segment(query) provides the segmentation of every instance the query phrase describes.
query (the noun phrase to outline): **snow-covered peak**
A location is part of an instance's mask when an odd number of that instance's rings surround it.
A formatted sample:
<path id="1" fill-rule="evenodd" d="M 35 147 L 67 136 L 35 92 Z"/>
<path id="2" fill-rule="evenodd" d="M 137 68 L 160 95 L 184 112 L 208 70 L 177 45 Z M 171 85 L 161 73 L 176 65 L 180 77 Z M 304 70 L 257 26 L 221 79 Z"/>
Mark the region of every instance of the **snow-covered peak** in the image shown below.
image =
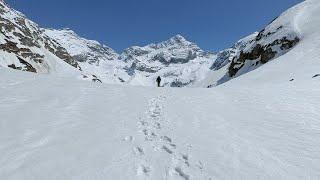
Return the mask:
<path id="1" fill-rule="evenodd" d="M 75 32 L 70 29 L 64 29 L 59 30 L 51 29 L 44 29 L 46 35 L 58 41 L 63 47 L 67 49 L 69 53 L 73 56 L 89 56 L 87 60 L 93 62 L 94 62 L 102 60 L 112 60 L 117 59 L 118 54 L 112 49 L 107 46 L 103 45 L 96 41 L 92 40 L 88 40 L 79 36 Z M 85 61 L 85 59 L 78 59 L 78 61 Z"/>
<path id="2" fill-rule="evenodd" d="M 186 45 L 193 44 L 186 39 L 186 38 L 179 34 L 171 38 L 167 41 L 166 41 L 163 43 L 172 44 Z"/>
<path id="3" fill-rule="evenodd" d="M 209 71 L 215 57 L 213 53 L 207 53 L 200 48 L 194 43 L 190 42 L 180 35 L 177 35 L 167 40 L 159 43 L 147 45 L 143 47 L 135 46 L 128 48 L 120 55 L 120 59 L 128 65 L 126 69 L 127 73 L 132 77 L 126 81 L 132 84 L 144 85 L 148 86 L 153 85 L 157 76 L 161 76 L 164 80 L 163 85 L 165 86 L 178 87 L 189 86 L 204 78 L 205 74 Z"/>
<path id="4" fill-rule="evenodd" d="M 118 76 L 125 73 L 123 62 L 119 60 L 119 56 L 113 49 L 94 40 L 89 40 L 81 37 L 71 29 L 66 28 L 58 30 L 54 29 L 44 29 L 44 33 L 51 38 L 54 39 L 71 54 L 71 55 L 80 65 L 85 73 L 89 74 L 93 74 L 97 77 L 104 82 L 109 83 L 118 83 L 123 80 Z"/>
<path id="5" fill-rule="evenodd" d="M 143 48 L 147 48 L 158 49 L 171 48 L 189 48 L 196 49 L 200 51 L 202 51 L 196 44 L 189 41 L 181 35 L 177 35 L 165 41 L 159 43 L 153 44 L 148 45 Z"/>
<path id="6" fill-rule="evenodd" d="M 80 38 L 72 29 L 68 28 L 56 29 L 49 28 L 47 29 L 43 29 L 45 30 L 52 31 L 56 33 L 58 33 L 58 31 L 61 33 L 70 35 L 71 36 L 77 37 Z"/>
<path id="7" fill-rule="evenodd" d="M 187 41 L 186 38 L 179 34 L 178 34 L 170 39 L 173 39 L 171 40 L 180 41 Z"/>
<path id="8" fill-rule="evenodd" d="M 182 35 L 177 35 L 167 40 L 159 43 L 155 43 L 144 46 L 145 47 L 134 46 L 127 49 L 122 53 L 121 58 L 125 61 L 127 61 L 139 59 L 140 61 L 159 62 L 166 64 L 171 63 L 185 63 L 189 61 L 194 59 L 199 56 L 203 56 L 207 54 L 194 43 L 187 41 Z"/>

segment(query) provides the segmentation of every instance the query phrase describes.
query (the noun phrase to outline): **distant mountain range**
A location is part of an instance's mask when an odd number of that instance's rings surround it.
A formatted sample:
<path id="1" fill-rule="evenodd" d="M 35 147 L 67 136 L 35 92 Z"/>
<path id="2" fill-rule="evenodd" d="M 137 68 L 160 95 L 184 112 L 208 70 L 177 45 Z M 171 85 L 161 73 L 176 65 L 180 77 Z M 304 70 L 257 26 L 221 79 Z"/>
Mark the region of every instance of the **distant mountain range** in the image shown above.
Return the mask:
<path id="1" fill-rule="evenodd" d="M 56 29 L 45 29 L 40 27 L 21 13 L 11 8 L 2 0 L 0 2 L 0 23 L 1 27 L 0 44 L 0 67 L 9 68 L 37 73 L 54 73 L 62 75 L 73 76 L 82 79 L 114 84 L 126 84 L 148 86 L 154 86 L 156 77 L 161 76 L 163 80 L 162 85 L 172 87 L 212 87 L 223 83 L 255 69 L 273 59 L 286 53 L 299 42 L 300 38 L 293 25 L 290 18 L 285 14 L 276 19 L 264 29 L 238 41 L 231 47 L 217 53 L 207 52 L 203 50 L 194 43 L 190 42 L 180 35 L 173 37 L 166 41 L 141 47 L 135 46 L 128 48 L 119 54 L 111 48 L 96 41 L 86 39 L 79 36 L 70 29 L 54 30 Z"/>

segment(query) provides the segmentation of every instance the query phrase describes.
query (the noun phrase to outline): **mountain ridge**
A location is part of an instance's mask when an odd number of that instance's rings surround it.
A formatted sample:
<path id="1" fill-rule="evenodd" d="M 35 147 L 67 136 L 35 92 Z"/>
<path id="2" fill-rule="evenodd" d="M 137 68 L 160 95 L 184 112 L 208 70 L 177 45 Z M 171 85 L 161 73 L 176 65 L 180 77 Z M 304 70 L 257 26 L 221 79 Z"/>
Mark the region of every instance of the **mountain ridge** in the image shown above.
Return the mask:
<path id="1" fill-rule="evenodd" d="M 43 37 L 47 41 L 52 41 L 56 48 L 49 47 L 49 43 L 45 44 L 44 49 L 51 51 L 54 55 L 80 70 L 77 74 L 84 79 L 89 79 L 100 82 L 122 84 L 122 83 L 134 85 L 151 86 L 155 86 L 155 79 L 159 76 L 163 77 L 163 86 L 178 87 L 194 86 L 211 87 L 221 84 L 238 77 L 257 68 L 270 61 L 290 51 L 300 40 L 289 21 L 281 21 L 282 15 L 277 18 L 261 31 L 252 34 L 238 41 L 231 47 L 216 53 L 208 52 L 203 50 L 196 44 L 187 40 L 186 38 L 179 34 L 159 43 L 153 43 L 142 46 L 132 46 L 119 53 L 109 47 L 94 40 L 89 40 L 81 37 L 71 29 L 66 28 L 55 30 L 57 29 L 42 28 L 26 18 L 23 14 L 8 7 L 3 3 L 4 8 L 19 16 L 27 22 L 32 22 L 38 31 L 39 36 Z M 38 72 L 34 62 L 38 62 L 44 55 L 35 53 L 29 60 L 16 60 L 11 64 L 1 63 L 5 67 L 34 72 Z M 30 45 L 35 37 L 30 36 L 28 41 Z M 19 29 L 29 31 L 29 25 Z M 220 74 L 213 77 L 208 77 L 212 74 Z M 6 23 L 9 24 L 15 19 L 11 19 Z M 12 37 L 20 36 L 15 32 Z M 24 43 L 20 38 L 17 43 Z M 56 53 L 54 49 L 60 50 L 60 53 Z M 50 64 L 45 66 L 50 69 Z M 24 68 L 20 65 L 24 62 Z M 207 82 L 209 78 L 213 82 Z M 49 72 L 49 70 L 41 71 L 42 72 Z M 9 33 L 2 30 L 4 34 Z M 8 47 L 15 45 L 9 44 Z M 5 16 L 3 12 L 0 15 Z"/>

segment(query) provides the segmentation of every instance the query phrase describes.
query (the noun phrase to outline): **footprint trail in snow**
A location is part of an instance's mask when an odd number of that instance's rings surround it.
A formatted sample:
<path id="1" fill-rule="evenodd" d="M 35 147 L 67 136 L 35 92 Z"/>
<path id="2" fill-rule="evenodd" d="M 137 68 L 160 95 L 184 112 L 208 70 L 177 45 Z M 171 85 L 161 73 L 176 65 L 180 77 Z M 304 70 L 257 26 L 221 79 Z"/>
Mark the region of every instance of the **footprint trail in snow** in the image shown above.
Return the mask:
<path id="1" fill-rule="evenodd" d="M 205 173 L 203 163 L 200 161 L 191 160 L 192 158 L 191 154 L 181 150 L 185 147 L 179 147 L 170 136 L 166 134 L 170 127 L 170 122 L 165 119 L 164 114 L 164 104 L 166 100 L 166 96 L 159 96 L 149 101 L 148 110 L 146 111 L 144 116 L 139 119 L 139 129 L 144 139 L 145 143 L 135 146 L 133 151 L 138 160 L 136 166 L 137 176 L 142 177 L 144 179 L 151 179 L 152 175 L 158 175 L 157 178 L 160 176 L 167 180 L 180 179 L 184 180 L 199 179 L 199 180 L 206 179 L 211 179 Z M 161 169 L 157 168 L 161 160 L 161 163 L 166 162 L 165 166 Z M 187 148 L 193 147 L 190 144 Z M 157 157 L 161 157 L 163 158 L 155 159 Z"/>

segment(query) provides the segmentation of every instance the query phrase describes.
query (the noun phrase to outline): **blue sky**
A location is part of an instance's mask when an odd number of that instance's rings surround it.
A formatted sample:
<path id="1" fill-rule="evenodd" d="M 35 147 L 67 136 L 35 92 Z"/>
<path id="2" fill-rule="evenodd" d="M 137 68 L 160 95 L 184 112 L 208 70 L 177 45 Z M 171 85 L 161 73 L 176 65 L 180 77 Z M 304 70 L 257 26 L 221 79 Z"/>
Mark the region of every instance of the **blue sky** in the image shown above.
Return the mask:
<path id="1" fill-rule="evenodd" d="M 191 41 L 196 43 L 203 49 L 216 52 L 228 47 L 241 38 L 263 28 L 272 20 L 285 10 L 303 0 L 6 0 L 11 6 L 27 15 L 31 19 L 43 27 L 62 28 L 67 27 L 72 29 L 80 35 L 86 38 L 96 40 L 109 46 L 119 52 L 128 47 L 134 45 L 145 45 L 154 42 L 159 42 L 167 39 L 177 34 L 181 34 Z"/>

